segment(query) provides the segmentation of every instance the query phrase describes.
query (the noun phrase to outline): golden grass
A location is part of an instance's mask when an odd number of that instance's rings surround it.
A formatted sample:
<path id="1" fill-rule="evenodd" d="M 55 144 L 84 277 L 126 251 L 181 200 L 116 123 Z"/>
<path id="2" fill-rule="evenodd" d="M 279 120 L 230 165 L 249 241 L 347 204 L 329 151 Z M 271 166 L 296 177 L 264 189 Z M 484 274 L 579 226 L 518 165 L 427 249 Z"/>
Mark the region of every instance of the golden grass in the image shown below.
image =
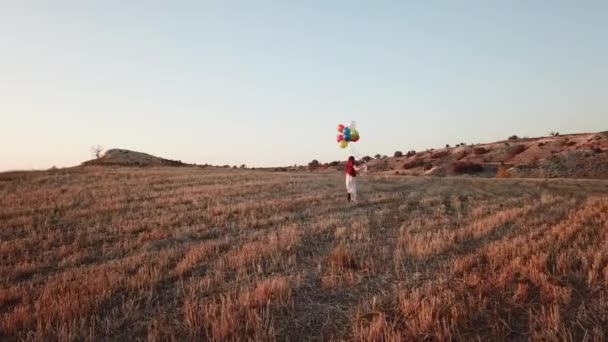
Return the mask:
<path id="1" fill-rule="evenodd" d="M 135 340 L 155 341 L 334 340 L 387 341 L 420 340 L 544 340 L 599 341 L 608 339 L 608 185 L 606 181 L 531 181 L 454 178 L 438 179 L 366 176 L 360 180 L 361 202 L 357 207 L 346 203 L 341 174 L 276 173 L 188 168 L 79 168 L 47 172 L 0 174 L 0 341 Z"/>

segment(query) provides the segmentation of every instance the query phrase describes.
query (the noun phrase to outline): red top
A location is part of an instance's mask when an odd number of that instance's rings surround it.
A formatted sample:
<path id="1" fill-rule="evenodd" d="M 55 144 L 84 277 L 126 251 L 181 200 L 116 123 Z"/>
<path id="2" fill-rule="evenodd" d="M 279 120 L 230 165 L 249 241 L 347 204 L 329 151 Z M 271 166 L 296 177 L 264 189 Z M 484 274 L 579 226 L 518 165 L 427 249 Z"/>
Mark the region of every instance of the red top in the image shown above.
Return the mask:
<path id="1" fill-rule="evenodd" d="M 346 165 L 346 174 L 347 174 L 353 177 L 356 177 L 357 173 L 355 166 L 353 162 L 349 160 Z"/>

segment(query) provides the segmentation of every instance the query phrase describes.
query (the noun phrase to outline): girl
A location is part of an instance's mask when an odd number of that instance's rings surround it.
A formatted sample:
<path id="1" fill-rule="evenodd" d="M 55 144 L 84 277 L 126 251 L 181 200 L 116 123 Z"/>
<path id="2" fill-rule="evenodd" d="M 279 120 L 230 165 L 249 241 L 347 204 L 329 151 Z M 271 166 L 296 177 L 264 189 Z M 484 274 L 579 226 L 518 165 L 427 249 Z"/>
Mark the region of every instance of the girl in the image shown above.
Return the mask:
<path id="1" fill-rule="evenodd" d="M 350 156 L 347 162 L 346 167 L 346 181 L 347 197 L 349 202 L 357 203 L 357 191 L 356 180 L 357 172 L 363 169 L 366 169 L 366 166 L 362 167 L 357 166 L 354 157 Z"/>

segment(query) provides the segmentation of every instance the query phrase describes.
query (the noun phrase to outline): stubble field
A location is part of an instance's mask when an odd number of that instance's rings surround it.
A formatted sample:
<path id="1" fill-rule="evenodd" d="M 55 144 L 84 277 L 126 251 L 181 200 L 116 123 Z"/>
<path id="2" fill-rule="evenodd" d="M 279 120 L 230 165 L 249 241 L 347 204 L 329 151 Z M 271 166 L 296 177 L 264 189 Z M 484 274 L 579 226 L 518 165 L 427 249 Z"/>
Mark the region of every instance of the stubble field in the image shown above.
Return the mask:
<path id="1" fill-rule="evenodd" d="M 79 168 L 58 171 L 0 174 L 0 340 L 133 340 L 162 341 L 202 340 L 225 341 L 258 340 L 302 341 L 311 340 L 399 341 L 496 340 L 600 341 L 608 339 L 608 181 L 460 179 L 456 178 L 360 177 L 361 202 L 356 206 L 346 203 L 342 174 L 280 173 L 190 168 Z"/>

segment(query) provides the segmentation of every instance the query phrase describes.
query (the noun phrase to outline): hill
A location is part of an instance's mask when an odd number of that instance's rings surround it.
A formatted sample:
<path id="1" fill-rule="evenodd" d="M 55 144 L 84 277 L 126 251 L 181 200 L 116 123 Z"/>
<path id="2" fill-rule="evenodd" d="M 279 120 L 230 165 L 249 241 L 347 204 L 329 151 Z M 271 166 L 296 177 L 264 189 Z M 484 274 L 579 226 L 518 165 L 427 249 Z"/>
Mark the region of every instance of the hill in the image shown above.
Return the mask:
<path id="1" fill-rule="evenodd" d="M 179 161 L 161 158 L 149 154 L 122 149 L 110 149 L 100 158 L 87 161 L 81 164 L 84 166 L 185 166 L 189 165 Z"/>
<path id="2" fill-rule="evenodd" d="M 507 140 L 492 143 L 469 145 L 461 145 L 418 152 L 411 151 L 400 157 L 381 158 L 369 161 L 371 172 L 410 175 L 421 175 L 440 176 L 464 174 L 473 174 L 481 176 L 492 177 L 496 176 L 499 166 L 508 172 L 509 177 L 536 178 L 593 178 L 604 179 L 608 178 L 608 132 L 601 133 L 579 134 L 533 138 L 519 138 L 513 137 Z"/>

